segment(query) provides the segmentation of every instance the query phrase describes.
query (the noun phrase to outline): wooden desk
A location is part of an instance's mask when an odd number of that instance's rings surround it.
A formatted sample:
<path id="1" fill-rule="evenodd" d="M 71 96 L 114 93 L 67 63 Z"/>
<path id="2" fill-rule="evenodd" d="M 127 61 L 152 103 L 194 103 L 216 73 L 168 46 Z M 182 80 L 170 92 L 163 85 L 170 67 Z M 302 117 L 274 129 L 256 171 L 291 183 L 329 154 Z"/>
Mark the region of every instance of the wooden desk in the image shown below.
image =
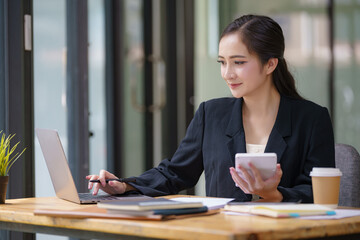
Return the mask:
<path id="1" fill-rule="evenodd" d="M 6 200 L 6 204 L 0 205 L 0 228 L 18 231 L 44 233 L 84 238 L 115 239 L 140 239 L 149 238 L 172 239 L 262 239 L 285 239 L 308 238 L 315 238 L 353 234 L 360 234 L 360 217 L 347 218 L 340 220 L 313 220 L 291 219 L 275 219 L 257 216 L 233 216 L 220 213 L 215 215 L 165 221 L 110 220 L 108 219 L 76 219 L 41 216 L 34 216 L 33 209 L 62 209 L 67 210 L 76 209 L 89 206 L 82 206 L 53 197 L 47 198 L 33 198 Z"/>

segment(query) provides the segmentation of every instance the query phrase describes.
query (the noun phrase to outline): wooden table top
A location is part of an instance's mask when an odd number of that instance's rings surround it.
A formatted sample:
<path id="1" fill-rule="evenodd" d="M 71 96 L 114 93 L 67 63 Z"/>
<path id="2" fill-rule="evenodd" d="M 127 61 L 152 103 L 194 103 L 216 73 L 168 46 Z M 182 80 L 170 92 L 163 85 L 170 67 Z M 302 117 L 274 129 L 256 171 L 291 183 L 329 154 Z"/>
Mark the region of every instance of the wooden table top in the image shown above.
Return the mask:
<path id="1" fill-rule="evenodd" d="M 14 224 L 38 226 L 54 229 L 68 229 L 77 231 L 105 233 L 131 237 L 170 239 L 253 239 L 285 239 L 310 238 L 360 233 L 360 217 L 345 218 L 340 220 L 315 220 L 293 219 L 276 219 L 267 217 L 255 216 L 237 216 L 221 213 L 209 216 L 203 216 L 164 221 L 115 220 L 111 219 L 97 219 L 93 218 L 83 219 L 68 218 L 41 216 L 37 216 L 33 214 L 34 209 L 55 209 L 70 210 L 89 207 L 89 205 L 80 205 L 59 199 L 55 197 L 47 197 L 43 198 L 30 198 L 6 200 L 6 204 L 0 205 L 0 228 L 4 228 L 4 224 Z"/>

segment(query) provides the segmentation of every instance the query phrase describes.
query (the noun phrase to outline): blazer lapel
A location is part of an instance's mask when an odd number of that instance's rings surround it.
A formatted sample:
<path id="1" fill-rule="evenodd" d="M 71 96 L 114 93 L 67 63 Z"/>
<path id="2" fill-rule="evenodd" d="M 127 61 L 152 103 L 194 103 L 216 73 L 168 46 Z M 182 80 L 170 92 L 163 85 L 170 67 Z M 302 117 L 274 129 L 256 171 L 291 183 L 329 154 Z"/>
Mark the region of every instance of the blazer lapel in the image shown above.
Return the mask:
<path id="1" fill-rule="evenodd" d="M 286 137 L 291 136 L 291 108 L 290 104 L 287 100 L 286 97 L 281 96 L 281 98 L 277 117 L 273 128 L 270 134 L 267 145 L 265 151 L 266 152 L 275 152 L 277 155 L 278 163 L 280 163 L 280 160 L 287 146 L 287 145 L 284 139 Z"/>
<path id="2" fill-rule="evenodd" d="M 238 153 L 245 153 L 246 151 L 245 140 L 245 135 L 242 122 L 242 98 L 236 100 L 234 105 L 229 123 L 226 130 L 226 135 L 230 138 L 228 142 L 227 141 L 227 145 L 231 159 L 232 164 L 234 167 L 235 163 L 235 154 Z"/>
<path id="3" fill-rule="evenodd" d="M 277 117 L 273 128 L 270 134 L 265 150 L 265 152 L 273 152 L 277 154 L 278 163 L 280 163 L 280 160 L 287 146 L 287 145 L 284 139 L 286 137 L 291 136 L 291 106 L 289 102 L 286 97 L 281 96 L 281 98 Z M 242 117 L 242 98 L 236 101 L 234 105 L 229 123 L 226 130 L 226 134 L 229 138 L 227 145 L 231 159 L 233 166 L 235 162 L 235 153 L 245 153 L 246 151 L 245 133 L 244 131 Z"/>

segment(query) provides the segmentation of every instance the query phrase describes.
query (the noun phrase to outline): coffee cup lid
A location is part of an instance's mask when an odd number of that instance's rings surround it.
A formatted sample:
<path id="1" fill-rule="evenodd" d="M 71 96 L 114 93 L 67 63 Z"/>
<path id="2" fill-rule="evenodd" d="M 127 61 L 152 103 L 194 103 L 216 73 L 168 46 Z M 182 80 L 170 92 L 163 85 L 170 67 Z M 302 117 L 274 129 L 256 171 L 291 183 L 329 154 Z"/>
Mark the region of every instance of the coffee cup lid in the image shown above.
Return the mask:
<path id="1" fill-rule="evenodd" d="M 337 168 L 324 168 L 314 167 L 310 173 L 310 176 L 320 176 L 318 177 L 325 176 L 323 177 L 330 176 L 342 176 L 342 172 Z"/>

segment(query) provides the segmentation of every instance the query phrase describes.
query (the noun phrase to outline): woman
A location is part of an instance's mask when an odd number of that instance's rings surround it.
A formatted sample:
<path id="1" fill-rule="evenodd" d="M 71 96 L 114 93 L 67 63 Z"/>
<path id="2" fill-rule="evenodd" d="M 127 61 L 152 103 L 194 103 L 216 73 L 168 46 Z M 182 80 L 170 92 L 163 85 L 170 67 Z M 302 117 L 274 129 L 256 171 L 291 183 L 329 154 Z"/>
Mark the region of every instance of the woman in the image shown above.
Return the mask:
<path id="1" fill-rule="evenodd" d="M 280 26 L 268 16 L 246 15 L 235 20 L 226 27 L 220 38 L 218 61 L 221 65 L 221 73 L 234 98 L 223 98 L 210 100 L 201 104 L 188 128 L 186 135 L 172 158 L 163 160 L 158 167 L 148 170 L 137 178 L 136 183 L 122 183 L 111 181 L 106 185 L 105 179 L 117 177 L 103 169 L 99 175 L 89 175 L 87 179 L 92 180 L 99 179 L 102 184 L 95 184 L 93 193 L 97 194 L 99 188 L 111 194 L 119 194 L 131 190 L 136 190 L 146 195 L 153 196 L 175 194 L 184 189 L 193 187 L 197 182 L 202 172 L 205 171 L 206 189 L 207 196 L 234 198 L 239 201 L 249 201 L 257 196 L 266 201 L 296 201 L 313 202 L 310 172 L 313 167 L 335 167 L 334 144 L 332 125 L 327 109 L 303 99 L 296 91 L 294 79 L 288 70 L 284 57 L 284 38 Z M 235 154 L 245 152 L 276 152 L 278 159 L 278 163 L 275 175 L 266 181 L 262 180 L 258 170 L 250 164 L 252 174 L 243 168 L 237 173 L 233 167 Z M 93 183 L 89 183 L 89 189 L 93 188 Z"/>

